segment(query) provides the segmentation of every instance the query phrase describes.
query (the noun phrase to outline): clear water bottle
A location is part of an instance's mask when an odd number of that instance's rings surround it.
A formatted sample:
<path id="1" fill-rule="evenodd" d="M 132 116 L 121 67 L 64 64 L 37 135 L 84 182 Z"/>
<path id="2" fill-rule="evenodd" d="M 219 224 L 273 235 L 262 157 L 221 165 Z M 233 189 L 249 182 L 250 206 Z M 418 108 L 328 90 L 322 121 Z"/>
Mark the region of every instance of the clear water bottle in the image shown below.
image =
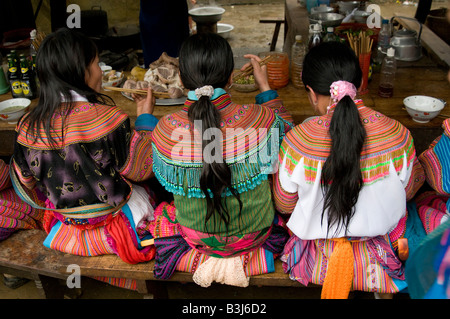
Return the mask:
<path id="1" fill-rule="evenodd" d="M 383 53 L 386 54 L 388 49 L 390 45 L 391 32 L 390 27 L 389 20 L 385 19 L 382 20 L 382 24 L 378 37 L 378 48 L 380 48 Z"/>
<path id="2" fill-rule="evenodd" d="M 334 33 L 334 28 L 332 27 L 327 27 L 327 33 L 324 38 L 323 41 L 323 42 L 327 42 L 336 41 L 336 37 Z"/>
<path id="3" fill-rule="evenodd" d="M 301 35 L 296 35 L 295 42 L 292 46 L 291 51 L 291 61 L 290 76 L 293 86 L 299 88 L 303 86 L 303 83 L 301 79 L 302 66 L 304 57 L 306 53 L 306 48 Z"/>
<path id="4" fill-rule="evenodd" d="M 319 44 L 323 41 L 322 36 L 322 25 L 319 23 L 312 25 L 312 29 L 310 24 L 310 31 L 311 35 L 309 40 L 308 49 L 309 50 L 313 47 Z"/>
<path id="5" fill-rule="evenodd" d="M 388 98 L 393 96 L 393 92 L 394 86 L 395 76 L 397 68 L 397 65 L 395 57 L 395 48 L 388 48 L 386 56 L 383 61 L 381 68 L 380 75 L 380 80 L 378 94 L 380 97 L 384 97 Z"/>

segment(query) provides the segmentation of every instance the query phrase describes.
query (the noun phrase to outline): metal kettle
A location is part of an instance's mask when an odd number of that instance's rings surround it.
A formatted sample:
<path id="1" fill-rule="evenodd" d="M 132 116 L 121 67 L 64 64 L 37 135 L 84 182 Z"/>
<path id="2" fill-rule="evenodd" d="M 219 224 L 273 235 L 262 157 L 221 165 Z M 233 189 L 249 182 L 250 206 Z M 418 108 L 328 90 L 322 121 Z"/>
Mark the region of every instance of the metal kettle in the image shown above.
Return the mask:
<path id="1" fill-rule="evenodd" d="M 416 61 L 422 57 L 422 48 L 420 39 L 422 31 L 422 24 L 417 20 L 413 18 L 405 17 L 397 17 L 400 18 L 410 20 L 417 22 L 420 26 L 418 36 L 416 31 L 404 28 L 395 32 L 394 33 L 390 41 L 391 47 L 395 48 L 395 59 L 403 61 Z M 396 17 L 391 17 L 391 30 L 393 27 L 393 21 Z"/>

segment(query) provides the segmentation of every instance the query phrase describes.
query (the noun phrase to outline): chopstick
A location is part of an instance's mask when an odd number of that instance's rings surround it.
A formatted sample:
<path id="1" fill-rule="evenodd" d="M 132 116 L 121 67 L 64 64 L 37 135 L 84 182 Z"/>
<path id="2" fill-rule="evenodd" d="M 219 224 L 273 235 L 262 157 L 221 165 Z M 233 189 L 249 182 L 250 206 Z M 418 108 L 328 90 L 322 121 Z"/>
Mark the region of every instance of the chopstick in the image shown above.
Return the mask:
<path id="1" fill-rule="evenodd" d="M 104 87 L 104 89 L 115 91 L 118 91 L 128 93 L 133 93 L 137 94 L 146 95 L 147 94 L 147 90 L 136 89 L 132 89 L 113 87 Z M 157 98 L 162 99 L 166 98 L 170 98 L 170 97 L 169 93 L 165 92 L 158 92 L 152 91 L 153 95 Z"/>
<path id="2" fill-rule="evenodd" d="M 370 36 L 367 36 L 365 31 L 361 31 L 357 37 L 353 37 L 352 33 L 347 32 L 347 38 L 348 36 L 350 46 L 358 57 L 363 54 L 370 53 L 372 49 L 373 43 L 373 39 L 370 38 Z"/>
<path id="3" fill-rule="evenodd" d="M 253 73 L 253 69 L 252 65 L 250 65 L 242 71 L 236 72 L 238 73 L 233 76 L 233 81 L 235 81 L 241 79 L 241 78 L 252 74 Z M 273 55 L 269 55 L 265 57 L 258 63 L 262 66 L 268 63 L 274 57 Z"/>

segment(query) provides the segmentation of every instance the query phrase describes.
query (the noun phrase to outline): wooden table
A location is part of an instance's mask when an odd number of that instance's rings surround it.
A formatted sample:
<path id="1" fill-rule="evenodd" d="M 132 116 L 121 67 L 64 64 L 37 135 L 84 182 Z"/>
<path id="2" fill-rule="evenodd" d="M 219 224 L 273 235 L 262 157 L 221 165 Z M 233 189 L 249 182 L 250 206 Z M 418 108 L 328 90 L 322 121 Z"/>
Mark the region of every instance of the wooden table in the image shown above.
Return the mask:
<path id="1" fill-rule="evenodd" d="M 382 98 L 377 95 L 377 89 L 379 82 L 379 74 L 375 72 L 369 85 L 369 93 L 361 97 L 367 105 L 382 113 L 399 121 L 411 130 L 415 139 L 418 151 L 429 145 L 433 138 L 439 135 L 444 117 L 440 116 L 425 124 L 414 122 L 407 113 L 403 105 L 403 98 L 412 95 L 427 95 L 442 99 L 448 103 L 440 114 L 450 117 L 450 85 L 447 80 L 447 72 L 428 58 L 424 56 L 421 60 L 414 62 L 399 62 L 394 91 L 394 96 L 390 98 Z M 279 95 L 283 100 L 285 105 L 292 115 L 296 124 L 300 123 L 308 117 L 315 115 L 307 97 L 306 91 L 302 88 L 297 89 L 290 84 L 278 90 Z M 0 121 L 0 156 L 10 156 L 13 152 L 13 148 L 15 136 L 15 125 Z M 134 101 L 129 100 L 119 92 L 103 92 L 113 98 L 116 104 L 128 113 L 133 124 L 136 118 L 136 109 Z M 254 103 L 254 97 L 259 92 L 243 93 L 231 89 L 230 93 L 234 102 L 239 104 Z M 154 115 L 158 118 L 181 109 L 182 105 L 175 106 L 155 106 Z M 0 95 L 0 101 L 11 98 L 11 92 Z M 35 98 L 32 102 L 32 108 L 39 102 Z M 424 144 L 419 148 L 417 144 Z"/>

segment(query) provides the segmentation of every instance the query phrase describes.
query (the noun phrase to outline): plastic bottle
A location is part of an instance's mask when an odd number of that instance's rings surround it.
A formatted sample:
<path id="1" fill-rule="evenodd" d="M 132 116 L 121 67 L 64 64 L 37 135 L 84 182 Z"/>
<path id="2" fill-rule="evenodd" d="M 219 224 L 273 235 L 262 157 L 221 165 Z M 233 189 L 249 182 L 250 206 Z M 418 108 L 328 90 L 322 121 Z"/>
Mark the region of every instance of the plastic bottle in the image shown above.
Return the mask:
<path id="1" fill-rule="evenodd" d="M 395 49 L 390 47 L 387 51 L 387 54 L 383 61 L 380 74 L 380 80 L 378 94 L 380 97 L 384 97 L 388 98 L 393 96 L 393 92 L 395 77 L 397 66 L 395 55 Z"/>
<path id="2" fill-rule="evenodd" d="M 37 33 L 36 29 L 33 29 L 30 33 L 30 41 L 31 39 L 30 50 L 29 55 L 32 56 L 32 55 L 37 53 L 36 48 L 34 46 L 34 41 L 36 38 Z"/>
<path id="3" fill-rule="evenodd" d="M 304 57 L 306 53 L 306 48 L 303 42 L 302 35 L 296 35 L 295 42 L 292 46 L 291 53 L 291 69 L 290 76 L 293 86 L 299 88 L 303 86 L 303 83 L 301 79 L 302 66 Z"/>
<path id="4" fill-rule="evenodd" d="M 324 38 L 323 41 L 323 42 L 327 42 L 336 41 L 336 37 L 334 33 L 334 28 L 332 27 L 327 27 L 327 33 Z"/>
<path id="5" fill-rule="evenodd" d="M 389 20 L 385 19 L 382 20 L 382 25 L 380 31 L 378 35 L 378 48 L 377 46 L 380 63 L 383 59 L 387 52 L 387 50 L 390 46 L 391 31 L 390 28 Z"/>
<path id="6" fill-rule="evenodd" d="M 309 50 L 313 47 L 321 43 L 322 42 L 322 38 L 321 31 L 322 33 L 322 28 L 321 24 L 318 23 L 313 25 L 312 32 L 309 42 L 308 46 L 308 50 Z"/>

